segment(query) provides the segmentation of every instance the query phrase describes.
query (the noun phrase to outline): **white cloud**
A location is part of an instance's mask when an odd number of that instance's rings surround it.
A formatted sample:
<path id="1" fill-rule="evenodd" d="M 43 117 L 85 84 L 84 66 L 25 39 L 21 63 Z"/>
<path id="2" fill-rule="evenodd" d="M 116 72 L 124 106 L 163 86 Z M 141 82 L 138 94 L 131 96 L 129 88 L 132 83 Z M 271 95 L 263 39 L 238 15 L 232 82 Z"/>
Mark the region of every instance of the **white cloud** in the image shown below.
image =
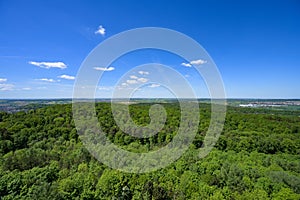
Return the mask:
<path id="1" fill-rule="evenodd" d="M 58 68 L 63 69 L 67 68 L 67 65 L 65 63 L 61 62 L 41 62 L 29 61 L 28 63 L 39 67 L 48 69 L 53 68 Z"/>
<path id="2" fill-rule="evenodd" d="M 113 87 L 111 86 L 100 86 L 99 85 L 98 90 L 102 90 L 107 91 L 113 90 Z"/>
<path id="3" fill-rule="evenodd" d="M 129 84 L 145 83 L 149 80 L 147 79 L 142 77 L 140 78 L 135 76 L 131 76 L 129 77 L 133 79 L 126 80 L 126 83 L 122 83 L 123 86 L 125 86 Z"/>
<path id="4" fill-rule="evenodd" d="M 146 71 L 138 71 L 139 74 L 144 75 L 148 75 L 150 73 Z"/>
<path id="5" fill-rule="evenodd" d="M 126 81 L 128 84 L 137 84 L 138 82 L 138 81 L 134 79 L 131 79 Z"/>
<path id="6" fill-rule="evenodd" d="M 148 81 L 148 79 L 144 78 L 138 78 L 137 80 L 140 82 L 144 83 Z"/>
<path id="7" fill-rule="evenodd" d="M 105 30 L 106 32 L 105 28 L 101 25 L 100 25 L 97 30 L 96 32 L 95 30 L 95 34 L 99 34 L 103 36 L 105 35 Z"/>
<path id="8" fill-rule="evenodd" d="M 130 78 L 133 79 L 138 79 L 138 77 L 134 75 L 131 75 Z"/>
<path id="9" fill-rule="evenodd" d="M 192 67 L 192 65 L 201 65 L 207 63 L 207 61 L 206 60 L 198 59 L 199 60 L 195 60 L 188 62 L 190 63 L 183 63 L 185 62 L 181 63 L 182 66 L 187 67 Z"/>
<path id="10" fill-rule="evenodd" d="M 112 67 L 107 67 L 109 68 L 101 67 L 94 67 L 95 70 L 102 71 L 112 71 L 116 68 Z"/>
<path id="11" fill-rule="evenodd" d="M 0 84 L 2 82 L 6 82 L 8 80 L 5 78 L 0 78 Z"/>
<path id="12" fill-rule="evenodd" d="M 47 89 L 47 87 L 43 86 L 41 87 L 37 87 L 37 89 Z"/>
<path id="13" fill-rule="evenodd" d="M 43 78 L 39 79 L 35 79 L 38 80 L 48 82 L 57 82 L 53 79 Z"/>
<path id="14" fill-rule="evenodd" d="M 190 62 L 190 64 L 195 65 L 201 65 L 207 63 L 207 61 L 206 60 L 198 59 L 199 60 L 194 60 Z"/>
<path id="15" fill-rule="evenodd" d="M 189 63 L 181 63 L 182 66 L 188 67 L 192 67 L 193 66 Z"/>
<path id="16" fill-rule="evenodd" d="M 13 84 L 0 84 L 0 91 L 6 91 L 13 90 L 14 86 Z"/>
<path id="17" fill-rule="evenodd" d="M 60 75 L 62 76 L 57 76 L 60 78 L 69 80 L 73 80 L 76 78 L 74 76 L 66 75 Z"/>
<path id="18" fill-rule="evenodd" d="M 29 87 L 24 87 L 26 88 L 22 88 L 22 90 L 31 90 L 31 88 Z"/>
<path id="19" fill-rule="evenodd" d="M 160 87 L 160 84 L 153 84 L 155 83 L 152 84 L 148 87 L 153 88 Z"/>

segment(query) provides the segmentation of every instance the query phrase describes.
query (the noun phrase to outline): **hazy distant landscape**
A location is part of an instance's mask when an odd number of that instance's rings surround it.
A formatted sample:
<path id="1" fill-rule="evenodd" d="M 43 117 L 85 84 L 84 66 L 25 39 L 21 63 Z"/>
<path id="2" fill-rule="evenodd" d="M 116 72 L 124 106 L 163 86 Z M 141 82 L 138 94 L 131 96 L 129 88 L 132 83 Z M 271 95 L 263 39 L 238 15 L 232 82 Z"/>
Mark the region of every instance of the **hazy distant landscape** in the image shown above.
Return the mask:
<path id="1" fill-rule="evenodd" d="M 296 111 L 300 111 L 300 99 L 227 99 L 227 105 L 237 107 L 258 108 L 262 108 L 276 110 Z M 10 112 L 9 113 L 21 111 L 30 111 L 28 110 L 55 104 L 68 104 L 72 103 L 72 99 L 14 99 L 2 99 L 0 102 L 0 111 Z M 150 98 L 144 99 L 139 98 L 134 100 L 134 98 L 129 101 L 137 103 L 148 103 L 146 102 L 152 103 L 173 102 L 178 100 L 176 99 L 148 99 Z M 93 101 L 98 102 L 111 102 L 111 99 L 92 99 Z M 212 101 L 209 99 L 197 99 L 202 103 L 209 103 Z M 119 99 L 118 102 L 122 102 L 125 100 Z"/>

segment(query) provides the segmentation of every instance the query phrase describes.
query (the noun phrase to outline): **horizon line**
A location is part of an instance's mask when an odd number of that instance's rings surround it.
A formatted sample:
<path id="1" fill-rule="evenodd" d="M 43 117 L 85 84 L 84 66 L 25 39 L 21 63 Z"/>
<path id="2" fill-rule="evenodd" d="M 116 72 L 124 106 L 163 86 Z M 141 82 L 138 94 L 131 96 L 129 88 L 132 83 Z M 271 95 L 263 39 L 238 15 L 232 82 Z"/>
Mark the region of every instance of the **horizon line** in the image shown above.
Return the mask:
<path id="1" fill-rule="evenodd" d="M 108 98 L 110 97 L 104 98 L 81 98 L 57 97 L 53 97 L 49 98 L 0 98 L 0 102 L 2 100 L 109 100 L 113 99 L 118 100 L 126 100 L 129 98 Z M 246 97 L 238 97 L 218 98 L 210 98 L 205 97 L 201 98 L 197 98 L 196 99 L 201 100 L 224 100 L 300 100 L 300 98 L 268 98 L 260 97 L 262 98 Z M 130 98 L 129 100 L 140 100 L 138 99 L 145 100 L 145 99 L 152 100 L 156 99 L 169 100 L 167 99 L 173 100 L 178 98 L 168 97 L 151 97 L 149 98 L 138 97 L 134 98 Z M 191 99 L 195 99 L 195 98 L 190 98 L 186 97 L 188 98 L 179 98 L 179 99 L 187 99 L 187 100 Z"/>

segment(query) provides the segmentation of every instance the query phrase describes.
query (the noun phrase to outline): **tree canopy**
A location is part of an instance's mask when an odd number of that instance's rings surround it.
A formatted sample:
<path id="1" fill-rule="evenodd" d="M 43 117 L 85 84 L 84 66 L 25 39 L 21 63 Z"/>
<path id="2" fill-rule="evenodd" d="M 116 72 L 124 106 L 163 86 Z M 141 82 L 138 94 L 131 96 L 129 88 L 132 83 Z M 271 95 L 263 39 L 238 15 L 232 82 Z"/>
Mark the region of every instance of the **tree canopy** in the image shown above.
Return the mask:
<path id="1" fill-rule="evenodd" d="M 200 103 L 200 122 L 197 134 L 193 142 L 181 158 L 167 167 L 154 172 L 141 174 L 127 173 L 112 169 L 99 162 L 90 154 L 82 143 L 77 133 L 72 116 L 72 104 L 48 106 L 15 113 L 0 112 L 0 199 L 248 199 L 300 199 L 300 112 L 279 112 L 261 109 L 228 107 L 224 129 L 217 143 L 211 152 L 205 157 L 199 160 L 197 150 L 201 147 L 210 122 L 210 104 Z M 149 138 L 136 138 L 126 134 L 119 128 L 114 120 L 109 103 L 97 103 L 96 108 L 98 119 L 106 135 L 113 143 L 126 150 L 134 152 L 148 152 L 161 148 L 170 142 L 177 133 L 180 120 L 180 110 L 179 103 L 160 103 L 166 109 L 167 117 L 165 125 L 159 133 Z M 138 103 L 129 106 L 130 114 L 134 122 L 139 125 L 146 125 L 150 123 L 149 110 L 151 103 Z M 120 117 L 126 127 L 127 118 L 120 113 Z"/>

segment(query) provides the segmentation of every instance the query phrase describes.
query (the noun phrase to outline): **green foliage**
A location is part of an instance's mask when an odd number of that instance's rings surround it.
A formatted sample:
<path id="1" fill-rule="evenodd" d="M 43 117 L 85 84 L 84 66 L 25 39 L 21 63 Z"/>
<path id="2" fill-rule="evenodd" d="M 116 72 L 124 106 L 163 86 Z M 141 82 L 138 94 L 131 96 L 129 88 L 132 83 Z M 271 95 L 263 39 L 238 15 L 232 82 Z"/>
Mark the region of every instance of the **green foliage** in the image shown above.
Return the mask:
<path id="1" fill-rule="evenodd" d="M 269 110 L 255 110 L 247 108 L 228 108 L 224 130 L 215 147 L 209 155 L 202 159 L 198 159 L 198 149 L 202 147 L 203 141 L 210 122 L 210 104 L 200 104 L 200 122 L 196 136 L 188 151 L 179 159 L 166 168 L 151 173 L 141 174 L 129 174 L 108 168 L 94 159 L 82 144 L 77 134 L 72 117 L 71 105 L 54 105 L 10 114 L 0 111 L 0 199 L 147 199 L 256 199 L 300 199 L 300 139 L 299 135 L 300 127 L 300 113 L 294 110 L 292 116 L 286 112 L 282 113 Z M 109 103 L 99 103 L 95 105 L 100 124 L 107 136 L 113 143 L 126 150 L 134 152 L 147 152 L 157 150 L 170 142 L 177 133 L 180 122 L 180 106 L 176 103 L 162 103 L 166 110 L 167 118 L 165 125 L 156 135 L 148 138 L 136 138 L 125 133 L 119 128 L 114 120 Z M 150 123 L 149 110 L 151 103 L 129 105 L 129 110 L 134 123 L 138 125 L 146 125 Z M 126 130 L 132 129 L 126 125 L 127 119 L 120 111 L 118 115 Z M 119 105 L 121 110 L 127 105 Z M 89 128 L 89 123 L 84 125 Z"/>

